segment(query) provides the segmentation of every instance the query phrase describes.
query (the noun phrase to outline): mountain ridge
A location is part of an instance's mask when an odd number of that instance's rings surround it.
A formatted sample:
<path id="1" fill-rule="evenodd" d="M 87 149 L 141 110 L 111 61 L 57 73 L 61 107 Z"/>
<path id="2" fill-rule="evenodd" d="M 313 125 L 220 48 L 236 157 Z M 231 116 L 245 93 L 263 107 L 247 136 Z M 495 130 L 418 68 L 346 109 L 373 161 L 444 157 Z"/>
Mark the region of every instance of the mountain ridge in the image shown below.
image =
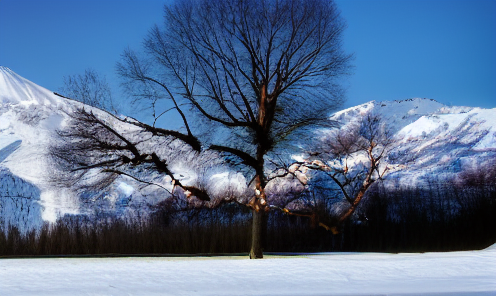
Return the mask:
<path id="1" fill-rule="evenodd" d="M 456 106 L 449 107 L 432 99 L 414 98 L 405 100 L 387 101 L 372 101 L 336 112 L 330 116 L 331 120 L 339 121 L 343 128 L 359 120 L 368 114 L 375 114 L 380 116 L 399 139 L 396 146 L 392 149 L 389 159 L 398 169 L 390 173 L 387 178 L 400 180 L 407 186 L 414 186 L 432 175 L 451 177 L 467 167 L 486 162 L 496 156 L 496 109 Z M 18 75 L 7 67 L 0 67 L 0 205 L 4 209 L 15 207 L 19 202 L 6 197 L 12 195 L 9 189 L 15 182 L 16 192 L 23 192 L 33 204 L 33 209 L 39 212 L 40 219 L 32 218 L 33 212 L 12 211 L 17 215 L 38 224 L 42 221 L 53 221 L 61 215 L 83 213 L 84 209 L 77 194 L 69 188 L 58 188 L 50 182 L 50 176 L 55 168 L 48 155 L 48 148 L 55 138 L 57 130 L 66 128 L 70 112 L 82 104 L 54 93 Z M 105 202 L 117 210 L 127 206 L 130 199 L 138 200 L 148 198 L 140 193 L 129 180 L 120 177 L 109 191 Z M 217 172 L 212 178 L 220 176 L 225 172 Z M 14 221 L 13 217 L 8 217 L 7 221 Z M 247 182 L 242 177 L 238 182 Z M 88 106 L 90 110 L 101 111 Z"/>

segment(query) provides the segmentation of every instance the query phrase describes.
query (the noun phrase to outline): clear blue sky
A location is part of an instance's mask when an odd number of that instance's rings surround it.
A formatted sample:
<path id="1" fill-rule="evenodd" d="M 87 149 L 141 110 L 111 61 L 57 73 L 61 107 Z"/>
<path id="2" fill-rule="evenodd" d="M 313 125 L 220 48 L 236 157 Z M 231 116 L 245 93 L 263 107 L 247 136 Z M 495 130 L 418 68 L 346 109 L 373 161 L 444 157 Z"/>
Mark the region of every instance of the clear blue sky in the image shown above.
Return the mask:
<path id="1" fill-rule="evenodd" d="M 344 35 L 346 51 L 355 53 L 354 74 L 347 81 L 348 92 L 345 106 L 352 106 L 372 100 L 390 100 L 423 97 L 431 98 L 448 105 L 460 105 L 496 108 L 496 0 L 335 0 L 349 26 Z M 119 81 L 114 70 L 121 53 L 127 46 L 139 50 L 143 38 L 151 26 L 162 21 L 163 0 L 0 0 L 0 65 L 8 67 L 20 75 L 42 86 L 55 91 L 61 87 L 64 75 L 83 73 L 85 68 L 90 67 L 107 77 L 118 97 Z"/>

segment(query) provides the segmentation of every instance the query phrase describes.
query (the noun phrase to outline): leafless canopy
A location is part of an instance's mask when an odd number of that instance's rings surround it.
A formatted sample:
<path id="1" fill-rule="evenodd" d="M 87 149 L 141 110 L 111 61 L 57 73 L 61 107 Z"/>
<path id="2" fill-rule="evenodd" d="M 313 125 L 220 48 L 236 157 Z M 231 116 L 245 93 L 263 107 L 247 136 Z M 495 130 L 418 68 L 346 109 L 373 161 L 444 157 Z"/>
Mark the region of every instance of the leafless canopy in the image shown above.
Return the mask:
<path id="1" fill-rule="evenodd" d="M 234 148 L 249 153 L 255 152 L 260 143 L 263 153 L 269 151 L 275 144 L 289 136 L 294 131 L 311 124 L 321 123 L 340 102 L 342 93 L 335 78 L 347 72 L 350 57 L 341 51 L 341 34 L 345 26 L 333 2 L 320 0 L 302 1 L 262 1 L 258 0 L 238 1 L 191 1 L 179 2 L 165 9 L 165 21 L 163 29 L 155 25 L 145 41 L 146 59 L 140 59 L 136 53 L 126 50 L 118 67 L 119 73 L 125 78 L 136 100 L 154 107 L 154 116 L 159 117 L 167 108 L 159 111 L 159 101 L 165 99 L 181 114 L 186 129 L 189 134 L 191 117 L 186 114 L 190 110 L 203 119 L 231 129 L 234 136 L 242 135 L 241 144 Z M 250 138 L 246 140 L 246 132 Z"/>
<path id="2" fill-rule="evenodd" d="M 116 112 L 110 88 L 105 78 L 100 76 L 94 69 L 86 69 L 84 74 L 72 75 L 64 76 L 64 86 L 59 90 L 64 96 L 81 102 L 91 106 L 106 110 L 110 112 Z"/>
<path id="3" fill-rule="evenodd" d="M 311 159 L 302 165 L 325 173 L 339 189 L 348 204 L 348 209 L 339 215 L 338 222 L 341 223 L 352 215 L 360 203 L 368 189 L 377 181 L 381 179 L 389 169 L 384 160 L 395 142 L 392 132 L 387 128 L 379 116 L 369 114 L 358 122 L 342 129 L 336 130 L 332 133 L 323 141 L 323 145 L 317 150 L 310 152 Z"/>
<path id="4" fill-rule="evenodd" d="M 348 72 L 351 56 L 344 53 L 341 48 L 343 31 L 345 27 L 333 0 L 184 0 L 165 7 L 163 26 L 153 26 L 144 42 L 145 52 L 137 53 L 128 49 L 123 54 L 117 69 L 135 103 L 150 109 L 154 118 L 154 123 L 148 125 L 136 121 L 128 122 L 155 138 L 160 137 L 178 139 L 197 151 L 213 150 L 233 159 L 248 168 L 255 186 L 255 195 L 248 205 L 254 210 L 254 240 L 258 239 L 260 230 L 259 219 L 255 214 L 270 210 L 265 193 L 267 182 L 265 157 L 311 126 L 328 124 L 330 112 L 339 106 L 342 100 L 339 77 Z M 122 134 L 114 134 L 120 144 L 110 149 L 120 156 L 118 160 L 112 157 L 85 163 L 82 168 L 104 167 L 106 172 L 122 173 L 119 166 L 129 160 L 146 165 L 167 174 L 167 161 L 150 152 L 141 151 L 140 146 Z M 182 128 L 175 132 L 156 127 L 169 111 L 176 111 L 182 121 Z M 254 257 L 262 256 L 260 246 L 254 242 Z M 190 188 L 192 195 L 202 195 L 203 191 Z M 97 136 L 89 139 L 91 143 L 103 140 Z M 94 117 L 94 123 L 98 125 L 98 119 Z"/>

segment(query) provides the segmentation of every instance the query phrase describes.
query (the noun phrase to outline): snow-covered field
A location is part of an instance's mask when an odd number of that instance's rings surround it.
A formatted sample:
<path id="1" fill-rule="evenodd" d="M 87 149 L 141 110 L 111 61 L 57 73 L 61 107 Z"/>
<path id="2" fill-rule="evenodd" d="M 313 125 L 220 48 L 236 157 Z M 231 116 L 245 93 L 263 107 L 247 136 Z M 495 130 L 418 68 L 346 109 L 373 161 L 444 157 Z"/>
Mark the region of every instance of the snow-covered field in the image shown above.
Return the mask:
<path id="1" fill-rule="evenodd" d="M 0 259 L 0 296 L 45 295 L 313 295 L 496 295 L 496 245 L 484 250 L 461 252 L 412 254 L 350 253 L 321 254 L 290 257 L 267 256 L 265 260 L 249 260 L 245 257 L 139 258 L 5 259 Z"/>

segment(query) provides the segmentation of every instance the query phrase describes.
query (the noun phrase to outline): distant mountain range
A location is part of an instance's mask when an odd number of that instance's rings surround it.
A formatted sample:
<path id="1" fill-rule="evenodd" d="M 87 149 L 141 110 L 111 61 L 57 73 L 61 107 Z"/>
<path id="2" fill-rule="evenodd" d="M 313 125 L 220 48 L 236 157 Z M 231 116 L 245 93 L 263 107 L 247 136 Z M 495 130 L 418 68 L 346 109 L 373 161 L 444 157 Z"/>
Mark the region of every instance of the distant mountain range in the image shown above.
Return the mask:
<path id="1" fill-rule="evenodd" d="M 54 221 L 59 215 L 80 213 L 85 210 L 72 188 L 59 188 L 50 182 L 50 175 L 56 170 L 48 155 L 48 148 L 56 136 L 56 130 L 65 128 L 71 111 L 83 104 L 60 96 L 18 75 L 8 68 L 0 67 L 0 222 L 17 225 L 22 228 L 28 228 L 46 221 Z M 416 98 L 398 101 L 370 102 L 340 111 L 332 115 L 330 119 L 338 121 L 343 126 L 350 124 L 371 113 L 379 115 L 398 139 L 397 145 L 393 148 L 389 156 L 389 162 L 397 168 L 387 175 L 388 179 L 398 180 L 404 186 L 416 186 L 431 177 L 448 178 L 465 169 L 484 164 L 496 157 L 496 109 L 486 109 L 470 107 L 447 106 L 431 99 Z M 127 179 L 119 178 L 109 190 L 107 203 L 117 211 L 129 206 L 128 200 L 141 200 L 146 198 Z"/>
<path id="2" fill-rule="evenodd" d="M 373 101 L 335 113 L 331 118 L 339 121 L 346 125 L 370 113 L 378 115 L 386 122 L 386 127 L 393 132 L 398 140 L 389 154 L 389 163 L 403 167 L 394 173 L 389 174 L 388 178 L 400 178 L 404 186 L 416 186 L 421 182 L 433 176 L 446 178 L 463 170 L 477 165 L 481 165 L 493 159 L 496 155 L 496 108 L 490 109 L 456 106 L 449 107 L 431 99 L 415 98 L 411 99 L 379 102 Z"/>

